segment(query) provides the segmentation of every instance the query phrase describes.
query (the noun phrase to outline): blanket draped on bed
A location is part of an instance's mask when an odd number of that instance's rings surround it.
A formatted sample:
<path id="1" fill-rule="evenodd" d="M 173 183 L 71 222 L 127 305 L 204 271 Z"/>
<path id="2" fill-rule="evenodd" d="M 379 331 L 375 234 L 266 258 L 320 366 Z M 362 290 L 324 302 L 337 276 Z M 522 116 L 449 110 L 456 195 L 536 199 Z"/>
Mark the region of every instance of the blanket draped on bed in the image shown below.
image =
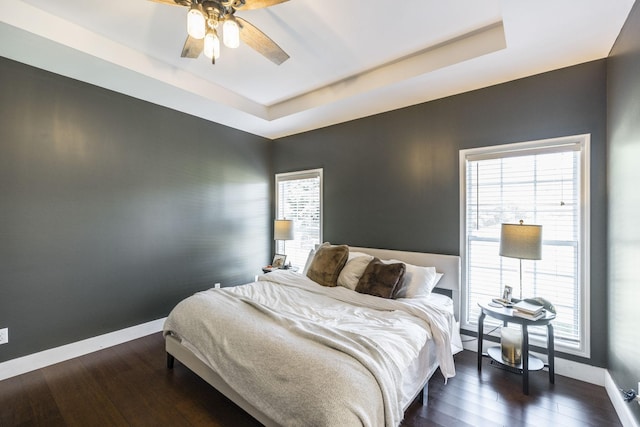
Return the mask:
<path id="1" fill-rule="evenodd" d="M 170 314 L 164 326 L 165 333 L 179 336 L 183 344 L 209 365 L 234 389 L 266 415 L 281 425 L 346 426 L 352 425 L 397 426 L 404 416 L 400 401 L 402 374 L 429 338 L 435 340 L 438 360 L 444 379 L 455 375 L 451 347 L 451 328 L 454 323 L 451 314 L 422 300 L 388 300 L 358 293 L 342 287 L 330 288 L 323 287 L 301 275 L 286 271 L 278 271 L 260 277 L 258 282 L 242 286 L 200 292 L 179 303 Z"/>

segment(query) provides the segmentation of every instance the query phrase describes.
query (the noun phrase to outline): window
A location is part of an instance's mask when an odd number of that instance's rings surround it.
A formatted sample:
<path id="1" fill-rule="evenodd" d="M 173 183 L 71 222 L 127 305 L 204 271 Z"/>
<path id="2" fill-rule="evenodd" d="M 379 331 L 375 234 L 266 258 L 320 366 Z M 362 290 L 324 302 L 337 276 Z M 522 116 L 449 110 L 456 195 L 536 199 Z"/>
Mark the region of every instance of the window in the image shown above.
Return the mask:
<path id="1" fill-rule="evenodd" d="M 589 358 L 589 266 L 588 253 L 589 207 L 588 165 L 589 135 L 465 150 L 460 151 L 461 195 L 461 252 L 463 259 L 463 324 L 466 329 L 477 331 L 478 303 L 500 296 L 505 285 L 513 286 L 514 296 L 519 297 L 520 275 L 520 260 L 499 256 L 500 227 L 502 223 L 517 223 L 523 219 L 525 224 L 542 224 L 542 259 L 537 261 L 522 260 L 523 297 L 542 297 L 553 303 L 557 311 L 557 318 L 554 324 L 556 343 L 559 350 Z M 537 340 L 544 339 L 544 330 L 531 329 L 532 334 L 539 333 Z M 535 334 L 531 343 L 543 344 L 535 339 Z"/>
<path id="2" fill-rule="evenodd" d="M 322 169 L 310 170 L 290 173 L 276 174 L 276 219 L 289 219 L 294 221 L 294 240 L 282 241 L 276 241 L 276 252 L 286 254 L 288 263 L 290 261 L 293 266 L 304 267 L 310 250 L 322 241 Z"/>

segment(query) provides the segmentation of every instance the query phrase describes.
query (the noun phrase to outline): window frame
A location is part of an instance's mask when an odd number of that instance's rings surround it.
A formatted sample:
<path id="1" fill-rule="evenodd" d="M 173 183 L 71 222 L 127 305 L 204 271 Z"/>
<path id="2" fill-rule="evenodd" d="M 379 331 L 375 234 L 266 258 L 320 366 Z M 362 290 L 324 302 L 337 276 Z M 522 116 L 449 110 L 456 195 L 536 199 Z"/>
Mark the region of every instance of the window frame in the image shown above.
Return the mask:
<path id="1" fill-rule="evenodd" d="M 319 178 L 319 193 L 320 199 L 319 208 L 319 243 L 323 243 L 323 168 L 315 168 L 317 169 L 312 169 L 280 173 L 276 173 L 274 177 L 275 186 L 274 215 L 274 219 L 283 219 L 278 217 L 280 194 L 279 183 L 283 181 L 291 181 L 303 179 Z M 278 249 L 278 242 L 274 242 L 274 247 L 276 254 Z M 304 266 L 297 266 L 301 268 Z"/>
<path id="2" fill-rule="evenodd" d="M 572 344 L 556 337 L 555 342 L 556 350 L 582 357 L 589 358 L 591 353 L 590 298 L 590 133 L 571 136 L 466 149 L 459 150 L 460 206 L 460 252 L 462 264 L 461 287 L 461 329 L 469 331 L 477 332 L 477 319 L 469 319 L 468 311 L 467 252 L 467 215 L 466 208 L 467 204 L 466 179 L 467 161 L 518 156 L 557 151 L 564 151 L 569 147 L 579 147 L 579 190 L 581 206 L 579 213 L 579 218 L 578 283 L 579 301 L 581 305 L 580 314 L 578 318 L 580 323 L 579 344 Z M 530 344 L 546 348 L 546 334 L 536 334 L 533 328 L 530 338 Z M 492 334 L 499 337 L 499 331 Z"/>

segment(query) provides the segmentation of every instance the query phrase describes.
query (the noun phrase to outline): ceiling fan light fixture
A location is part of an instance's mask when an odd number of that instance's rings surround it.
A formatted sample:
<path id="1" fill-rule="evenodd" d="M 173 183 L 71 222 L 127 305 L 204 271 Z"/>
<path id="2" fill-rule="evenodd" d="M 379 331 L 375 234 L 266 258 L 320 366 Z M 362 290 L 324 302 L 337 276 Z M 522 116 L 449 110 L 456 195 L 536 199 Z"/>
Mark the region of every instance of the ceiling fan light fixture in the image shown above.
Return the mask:
<path id="1" fill-rule="evenodd" d="M 189 11 L 187 15 L 187 31 L 190 37 L 197 39 L 203 39 L 205 36 L 206 24 L 206 20 L 204 15 L 200 9 L 197 4 L 194 4 Z"/>
<path id="2" fill-rule="evenodd" d="M 214 65 L 221 52 L 221 41 L 227 48 L 235 48 L 239 47 L 241 39 L 247 46 L 275 64 L 280 65 L 290 57 L 286 52 L 257 27 L 241 17 L 236 17 L 235 12 L 240 11 L 268 8 L 290 0 L 150 0 L 164 4 L 185 7 L 187 8 L 187 29 L 188 35 L 182 47 L 180 57 L 194 59 L 202 55 L 208 57 Z M 207 37 L 208 32 L 214 33 Z"/>
<path id="3" fill-rule="evenodd" d="M 230 48 L 235 48 L 239 47 L 240 42 L 239 33 L 239 27 L 235 20 L 231 19 L 226 19 L 223 24 L 223 41 L 225 45 Z"/>
<path id="4" fill-rule="evenodd" d="M 220 55 L 220 41 L 214 29 L 213 31 L 208 31 L 204 39 L 204 55 L 210 59 L 218 59 Z"/>

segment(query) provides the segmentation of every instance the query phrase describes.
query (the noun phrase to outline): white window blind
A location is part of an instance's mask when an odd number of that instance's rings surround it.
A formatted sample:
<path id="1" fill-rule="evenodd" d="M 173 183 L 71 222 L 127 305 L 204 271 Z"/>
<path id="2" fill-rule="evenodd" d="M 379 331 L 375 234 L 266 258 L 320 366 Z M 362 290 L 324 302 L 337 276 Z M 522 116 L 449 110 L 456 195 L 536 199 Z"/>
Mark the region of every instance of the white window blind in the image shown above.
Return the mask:
<path id="1" fill-rule="evenodd" d="M 556 341 L 580 354 L 584 351 L 587 324 L 586 307 L 588 280 L 585 276 L 587 249 L 586 227 L 585 178 L 584 155 L 586 140 L 576 141 L 575 137 L 564 140 L 542 141 L 538 143 L 514 144 L 491 149 L 464 150 L 464 251 L 466 284 L 465 307 L 467 325 L 476 325 L 479 314 L 479 303 L 501 295 L 505 284 L 513 287 L 515 297 L 519 297 L 520 278 L 519 273 L 520 263 L 518 259 L 499 256 L 500 227 L 502 223 L 518 223 L 521 219 L 526 224 L 542 224 L 542 260 L 522 260 L 522 275 L 523 297 L 542 297 L 553 303 L 557 310 L 557 318 L 554 322 Z"/>
<path id="2" fill-rule="evenodd" d="M 276 219 L 293 219 L 294 227 L 294 240 L 276 241 L 276 253 L 287 254 L 287 261 L 293 265 L 302 268 L 306 262 L 309 252 L 317 244 L 321 243 L 322 235 L 322 169 L 280 174 L 276 174 Z"/>

